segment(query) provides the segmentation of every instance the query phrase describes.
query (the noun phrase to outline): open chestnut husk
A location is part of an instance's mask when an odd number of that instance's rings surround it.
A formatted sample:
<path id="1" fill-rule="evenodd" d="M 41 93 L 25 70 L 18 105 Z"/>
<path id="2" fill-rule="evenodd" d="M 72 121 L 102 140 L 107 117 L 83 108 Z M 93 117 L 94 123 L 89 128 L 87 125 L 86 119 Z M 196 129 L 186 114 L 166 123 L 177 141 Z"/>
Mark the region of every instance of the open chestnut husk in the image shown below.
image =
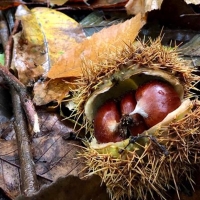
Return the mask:
<path id="1" fill-rule="evenodd" d="M 91 67 L 87 67 L 83 76 L 79 81 L 80 87 L 74 94 L 74 99 L 77 106 L 76 110 L 78 115 L 83 114 L 85 121 L 85 126 L 91 135 L 91 138 L 84 140 L 86 146 L 82 152 L 80 152 L 79 157 L 84 158 L 86 167 L 86 177 L 95 174 L 100 176 L 105 183 L 108 191 L 112 199 L 136 199 L 147 200 L 151 195 L 154 199 L 154 194 L 158 195 L 160 199 L 166 199 L 165 193 L 169 189 L 174 188 L 179 196 L 179 186 L 183 179 L 187 179 L 190 184 L 193 185 L 192 175 L 195 168 L 200 162 L 200 102 L 192 92 L 200 78 L 194 73 L 196 69 L 192 67 L 189 63 L 180 58 L 175 48 L 170 48 L 162 46 L 159 38 L 148 43 L 138 42 L 129 45 L 119 54 L 117 54 L 118 59 L 112 60 L 107 59 L 106 63 L 99 63 Z M 157 97 L 157 93 L 146 87 L 152 83 L 164 87 L 163 92 L 167 95 L 162 98 Z M 113 124 L 103 120 L 110 108 L 108 101 L 115 106 L 110 110 L 114 113 Z M 98 136 L 103 129 L 108 130 L 114 140 L 105 140 Z M 145 88 L 145 101 L 140 105 L 140 109 L 136 108 L 140 98 L 144 91 L 140 91 L 141 87 Z M 169 109 L 167 112 L 160 110 L 159 103 L 163 104 L 164 101 Z M 134 126 L 143 124 L 141 131 L 134 132 Z M 130 93 L 134 93 L 134 98 L 126 97 Z M 144 112 L 137 112 L 142 108 Z M 150 121 L 148 116 L 153 116 Z M 145 110 L 149 103 L 150 107 Z M 151 98 L 154 94 L 156 97 Z M 136 113 L 138 116 L 134 118 Z"/>

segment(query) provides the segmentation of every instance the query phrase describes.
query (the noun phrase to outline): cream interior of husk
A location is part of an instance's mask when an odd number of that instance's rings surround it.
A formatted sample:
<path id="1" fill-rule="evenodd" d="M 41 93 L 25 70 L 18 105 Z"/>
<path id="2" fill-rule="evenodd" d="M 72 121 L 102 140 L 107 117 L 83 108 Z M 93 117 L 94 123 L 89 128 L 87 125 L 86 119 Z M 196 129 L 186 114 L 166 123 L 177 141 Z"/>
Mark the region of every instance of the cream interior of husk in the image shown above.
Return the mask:
<path id="1" fill-rule="evenodd" d="M 107 100 L 111 98 L 118 98 L 122 95 L 128 91 L 137 89 L 140 85 L 148 81 L 157 79 L 166 81 L 172 85 L 179 95 L 179 96 L 182 101 L 184 93 L 184 89 L 182 85 L 176 77 L 171 74 L 166 72 L 166 71 L 155 69 L 157 70 L 144 68 L 134 65 L 135 66 L 130 66 L 128 69 L 119 71 L 114 74 L 111 78 L 107 79 L 104 80 L 104 84 L 103 84 L 93 93 L 85 104 L 84 108 L 87 119 L 88 119 L 91 123 L 99 107 Z"/>

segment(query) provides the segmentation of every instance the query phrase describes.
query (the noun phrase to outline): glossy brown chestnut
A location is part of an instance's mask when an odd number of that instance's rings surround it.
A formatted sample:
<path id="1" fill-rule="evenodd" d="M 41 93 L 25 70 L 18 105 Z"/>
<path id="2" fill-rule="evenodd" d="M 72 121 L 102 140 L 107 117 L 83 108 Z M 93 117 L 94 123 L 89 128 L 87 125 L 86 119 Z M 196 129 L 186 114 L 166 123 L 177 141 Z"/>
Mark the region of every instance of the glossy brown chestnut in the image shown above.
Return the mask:
<path id="1" fill-rule="evenodd" d="M 122 116 L 127 115 L 129 115 L 135 108 L 137 103 L 135 97 L 135 91 L 130 91 L 122 97 L 120 104 L 120 108 L 122 115 Z M 143 118 L 140 114 L 136 113 L 132 115 L 132 122 L 128 127 L 128 129 L 131 135 L 135 136 L 141 133 L 147 129 L 147 127 Z"/>
<path id="2" fill-rule="evenodd" d="M 95 114 L 94 123 L 94 135 L 98 142 L 100 143 L 117 142 L 123 140 L 118 131 L 118 125 L 120 121 L 120 113 L 118 109 L 117 104 L 114 100 L 109 100 L 99 108 L 96 115 Z"/>
<path id="3" fill-rule="evenodd" d="M 151 127 L 160 122 L 171 112 L 173 111 L 180 106 L 181 102 L 181 101 L 178 94 L 172 86 L 168 83 L 157 80 L 153 80 L 153 81 L 148 82 L 139 87 L 136 91 L 135 97 L 137 102 L 136 106 L 133 112 L 130 113 L 130 115 L 137 113 L 143 116 L 145 122 L 148 127 Z"/>

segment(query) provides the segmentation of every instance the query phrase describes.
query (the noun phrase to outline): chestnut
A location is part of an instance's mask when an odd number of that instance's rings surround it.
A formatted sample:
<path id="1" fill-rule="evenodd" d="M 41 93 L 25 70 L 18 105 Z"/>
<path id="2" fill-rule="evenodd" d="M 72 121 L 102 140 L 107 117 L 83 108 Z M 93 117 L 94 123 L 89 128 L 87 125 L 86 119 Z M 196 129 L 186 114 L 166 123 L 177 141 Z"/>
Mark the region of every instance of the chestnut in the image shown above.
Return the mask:
<path id="1" fill-rule="evenodd" d="M 94 135 L 98 143 L 118 142 L 119 141 L 123 140 L 123 137 L 121 137 L 118 131 L 118 125 L 120 121 L 121 115 L 120 117 L 120 112 L 117 106 L 117 102 L 114 100 L 109 100 L 103 104 L 98 110 L 94 118 Z"/>
<path id="2" fill-rule="evenodd" d="M 181 101 L 178 94 L 173 87 L 173 86 L 166 82 L 159 80 L 152 80 L 142 85 L 136 90 L 135 97 L 137 103 L 135 108 L 130 114 L 130 115 L 134 115 L 136 113 L 141 114 L 139 115 L 143 116 L 145 122 L 148 127 L 151 127 L 160 122 L 171 112 L 173 111 L 180 106 L 181 102 Z"/>
<path id="3" fill-rule="evenodd" d="M 120 102 L 120 108 L 122 115 L 122 117 L 130 114 L 135 108 L 137 103 L 135 97 L 135 91 L 131 91 L 123 95 L 123 96 Z M 142 116 L 140 114 L 136 113 L 132 115 L 132 123 L 129 123 L 128 127 L 127 127 L 129 131 L 130 135 L 135 136 L 141 133 L 147 129 L 147 127 Z"/>

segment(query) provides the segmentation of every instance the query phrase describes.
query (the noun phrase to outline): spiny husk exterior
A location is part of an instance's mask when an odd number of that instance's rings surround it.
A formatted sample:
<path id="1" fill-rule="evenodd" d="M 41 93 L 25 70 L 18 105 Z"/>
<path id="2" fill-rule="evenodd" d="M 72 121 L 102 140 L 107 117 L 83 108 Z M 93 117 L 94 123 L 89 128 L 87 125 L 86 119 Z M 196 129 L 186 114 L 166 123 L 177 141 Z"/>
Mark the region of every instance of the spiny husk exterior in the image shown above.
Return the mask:
<path id="1" fill-rule="evenodd" d="M 84 113 L 84 105 L 94 91 L 98 89 L 103 84 L 107 81 L 110 80 L 114 82 L 119 80 L 116 72 L 122 70 L 127 69 L 134 66 L 145 67 L 149 69 L 157 69 L 165 71 L 170 73 L 180 80 L 184 88 L 184 98 L 192 97 L 191 90 L 199 79 L 193 72 L 195 72 L 195 68 L 190 66 L 190 64 L 182 59 L 177 51 L 177 48 L 171 48 L 161 45 L 161 38 L 156 39 L 158 40 L 146 42 L 140 41 L 135 42 L 128 45 L 122 50 L 118 50 L 116 46 L 116 52 L 110 52 L 107 54 L 103 53 L 99 55 L 105 58 L 103 63 L 95 63 L 88 61 L 83 61 L 83 76 L 77 81 L 78 89 L 74 91 L 74 101 L 76 105 L 76 110 L 78 114 Z"/>
<path id="2" fill-rule="evenodd" d="M 167 133 L 164 138 L 161 131 L 157 136 L 157 140 L 160 144 L 164 143 L 169 154 L 165 155 L 157 145 L 151 140 L 142 147 L 143 151 L 142 155 L 138 155 L 136 150 L 134 151 L 124 151 L 119 158 L 114 158 L 109 154 L 105 154 L 99 153 L 97 149 L 92 148 L 89 142 L 87 147 L 79 156 L 85 159 L 87 175 L 98 174 L 102 179 L 102 181 L 106 183 L 108 192 L 110 193 L 111 199 L 130 199 L 134 198 L 143 200 L 148 199 L 149 195 L 153 197 L 155 192 L 163 199 L 165 199 L 165 191 L 170 188 L 175 188 L 178 195 L 178 188 L 184 178 L 186 178 L 192 186 L 193 183 L 192 176 L 195 165 L 200 164 L 200 153 L 199 149 L 200 145 L 200 102 L 196 100 L 193 104 L 192 112 L 187 114 L 185 117 L 175 122 L 171 122 L 167 128 Z"/>

